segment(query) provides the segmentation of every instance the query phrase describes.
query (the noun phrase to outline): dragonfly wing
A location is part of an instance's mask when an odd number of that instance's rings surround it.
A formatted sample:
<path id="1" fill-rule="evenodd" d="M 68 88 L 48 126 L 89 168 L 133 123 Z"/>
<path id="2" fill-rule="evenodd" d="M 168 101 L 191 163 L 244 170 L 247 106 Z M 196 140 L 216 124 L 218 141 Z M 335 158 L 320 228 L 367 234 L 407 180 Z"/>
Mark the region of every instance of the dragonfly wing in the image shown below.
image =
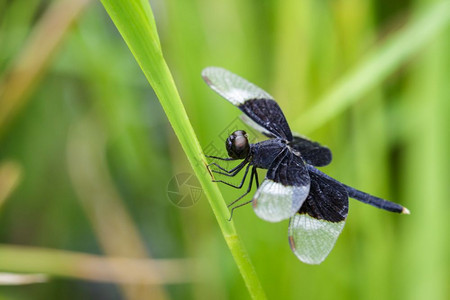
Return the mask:
<path id="1" fill-rule="evenodd" d="M 252 202 L 255 213 L 262 219 L 272 222 L 277 222 L 291 217 L 297 213 L 308 195 L 310 186 L 310 180 L 308 172 L 305 165 L 300 157 L 292 153 L 289 149 L 285 148 L 272 163 L 267 172 L 266 178 L 256 192 Z"/>
<path id="2" fill-rule="evenodd" d="M 320 264 L 329 254 L 343 229 L 348 212 L 348 196 L 344 187 L 340 183 L 311 172 L 310 171 L 311 185 L 309 194 L 298 213 L 291 218 L 289 226 L 289 242 L 292 250 L 299 259 L 304 262 L 310 264 Z"/>
<path id="3" fill-rule="evenodd" d="M 301 155 L 305 162 L 311 165 L 319 167 L 328 165 L 332 159 L 332 154 L 329 148 L 325 147 L 318 143 L 310 140 L 297 134 L 293 134 L 293 140 L 288 144 L 293 148 L 299 151 Z"/>
<path id="4" fill-rule="evenodd" d="M 215 91 L 224 98 L 236 106 L 250 119 L 258 126 L 258 131 L 262 128 L 265 134 L 269 133 L 271 137 L 278 137 L 289 141 L 292 140 L 292 134 L 284 115 L 281 109 L 275 101 L 272 96 L 262 89 L 239 76 L 225 69 L 217 67 L 207 67 L 202 72 L 202 76 L 206 83 Z"/>

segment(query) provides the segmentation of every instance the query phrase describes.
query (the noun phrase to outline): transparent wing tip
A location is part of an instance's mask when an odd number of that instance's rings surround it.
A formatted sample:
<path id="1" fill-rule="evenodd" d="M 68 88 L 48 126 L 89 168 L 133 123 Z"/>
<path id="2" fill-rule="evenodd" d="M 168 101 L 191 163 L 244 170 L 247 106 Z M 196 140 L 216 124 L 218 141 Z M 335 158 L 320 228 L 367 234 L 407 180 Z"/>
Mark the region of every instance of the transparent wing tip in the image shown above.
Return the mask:
<path id="1" fill-rule="evenodd" d="M 259 201 L 257 198 L 253 198 L 252 204 L 256 215 L 260 218 L 266 221 L 271 222 L 279 222 L 291 218 L 294 213 L 289 209 L 285 209 L 279 206 L 278 208 L 276 205 L 271 205 L 271 203 L 263 202 Z"/>
<path id="2" fill-rule="evenodd" d="M 288 238 L 289 238 L 289 242 L 291 250 L 292 250 L 299 260 L 306 264 L 317 265 L 323 262 L 327 256 L 326 256 L 319 258 L 319 259 L 304 255 L 300 254 L 299 253 L 296 248 L 295 238 L 294 237 L 290 235 Z"/>
<path id="3" fill-rule="evenodd" d="M 204 78 L 206 78 L 212 74 L 220 72 L 230 72 L 220 67 L 212 66 L 208 66 L 202 70 L 201 75 Z"/>
<path id="4" fill-rule="evenodd" d="M 345 221 L 339 222 L 331 222 L 317 219 L 305 214 L 297 214 L 290 220 L 289 231 L 289 243 L 292 250 L 297 257 L 303 262 L 309 264 L 319 264 L 325 260 L 333 248 L 345 224 Z"/>
<path id="5" fill-rule="evenodd" d="M 258 189 L 252 201 L 253 208 L 257 216 L 264 220 L 271 222 L 278 222 L 289 218 L 295 215 L 307 197 L 309 190 L 309 185 L 304 187 L 284 186 L 283 184 L 275 182 L 267 178 Z"/>

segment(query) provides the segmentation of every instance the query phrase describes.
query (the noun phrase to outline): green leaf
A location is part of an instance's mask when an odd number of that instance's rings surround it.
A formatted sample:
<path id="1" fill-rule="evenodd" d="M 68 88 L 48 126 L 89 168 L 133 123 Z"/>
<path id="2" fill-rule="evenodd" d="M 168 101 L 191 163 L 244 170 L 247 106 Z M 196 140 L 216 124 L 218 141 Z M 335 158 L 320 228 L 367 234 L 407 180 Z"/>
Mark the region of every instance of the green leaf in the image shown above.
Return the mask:
<path id="1" fill-rule="evenodd" d="M 251 296 L 256 299 L 262 299 L 266 297 L 248 256 L 237 234 L 232 221 L 228 221 L 229 211 L 216 184 L 212 183 L 210 175 L 206 171 L 206 161 L 201 148 L 182 103 L 170 71 L 164 59 L 156 28 L 152 11 L 148 1 L 142 0 L 119 1 L 107 0 L 102 0 L 103 5 L 121 34 L 155 92 L 194 171 L 200 182 L 217 220 L 230 250 L 237 264 Z"/>

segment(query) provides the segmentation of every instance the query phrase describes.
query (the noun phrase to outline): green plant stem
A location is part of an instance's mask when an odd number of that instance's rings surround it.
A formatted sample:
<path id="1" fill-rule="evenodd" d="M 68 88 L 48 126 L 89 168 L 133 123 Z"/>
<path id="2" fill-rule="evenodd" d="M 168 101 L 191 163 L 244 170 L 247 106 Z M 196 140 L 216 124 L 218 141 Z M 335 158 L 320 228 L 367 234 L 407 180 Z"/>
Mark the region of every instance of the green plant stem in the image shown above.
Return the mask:
<path id="1" fill-rule="evenodd" d="M 156 94 L 181 145 L 204 191 L 230 250 L 245 282 L 251 296 L 255 299 L 261 299 L 265 298 L 264 292 L 248 256 L 236 232 L 233 221 L 228 221 L 229 212 L 217 185 L 211 182 L 211 178 L 205 170 L 206 166 L 206 161 L 199 143 L 187 115 L 177 90 L 172 76 L 163 56 L 152 11 L 148 1 L 142 0 L 117 1 L 111 0 L 102 0 L 102 3 L 130 49 Z"/>
<path id="2" fill-rule="evenodd" d="M 341 79 L 330 91 L 317 101 L 317 104 L 300 116 L 294 123 L 294 128 L 300 128 L 302 132 L 307 133 L 316 129 L 343 111 L 383 80 L 420 49 L 429 43 L 432 38 L 450 23 L 450 1 L 442 1 L 432 5 L 425 13 L 415 19 L 403 29 L 391 37 L 384 43 L 376 49 L 352 71 Z"/>
<path id="3" fill-rule="evenodd" d="M 102 256 L 72 251 L 35 247 L 4 244 L 0 244 L 0 270 L 16 273 L 42 273 L 49 276 L 75 278 L 89 281 L 123 283 L 128 284 L 151 284 L 155 285 L 168 284 L 174 284 L 190 282 L 197 280 L 192 274 L 192 270 L 197 262 L 189 259 L 158 259 L 158 260 L 139 258 L 130 258 L 118 256 Z"/>

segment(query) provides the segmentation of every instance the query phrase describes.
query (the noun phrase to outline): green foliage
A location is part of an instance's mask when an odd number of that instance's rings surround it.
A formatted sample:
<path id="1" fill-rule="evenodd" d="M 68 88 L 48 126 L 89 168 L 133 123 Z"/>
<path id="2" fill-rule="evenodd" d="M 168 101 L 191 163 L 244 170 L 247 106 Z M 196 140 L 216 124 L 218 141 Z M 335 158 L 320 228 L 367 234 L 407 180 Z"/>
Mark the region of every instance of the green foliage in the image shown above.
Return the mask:
<path id="1" fill-rule="evenodd" d="M 163 108 L 198 179 L 208 199 L 225 238 L 246 283 L 252 298 L 264 299 L 264 293 L 251 263 L 237 235 L 232 221 L 227 220 L 229 214 L 225 203 L 216 185 L 212 183 L 211 177 L 205 170 L 207 164 L 201 148 L 184 108 L 167 65 L 163 57 L 153 16 L 149 3 L 142 1 L 126 1 L 120 2 L 104 0 L 103 4 L 131 50 L 161 103 Z"/>

